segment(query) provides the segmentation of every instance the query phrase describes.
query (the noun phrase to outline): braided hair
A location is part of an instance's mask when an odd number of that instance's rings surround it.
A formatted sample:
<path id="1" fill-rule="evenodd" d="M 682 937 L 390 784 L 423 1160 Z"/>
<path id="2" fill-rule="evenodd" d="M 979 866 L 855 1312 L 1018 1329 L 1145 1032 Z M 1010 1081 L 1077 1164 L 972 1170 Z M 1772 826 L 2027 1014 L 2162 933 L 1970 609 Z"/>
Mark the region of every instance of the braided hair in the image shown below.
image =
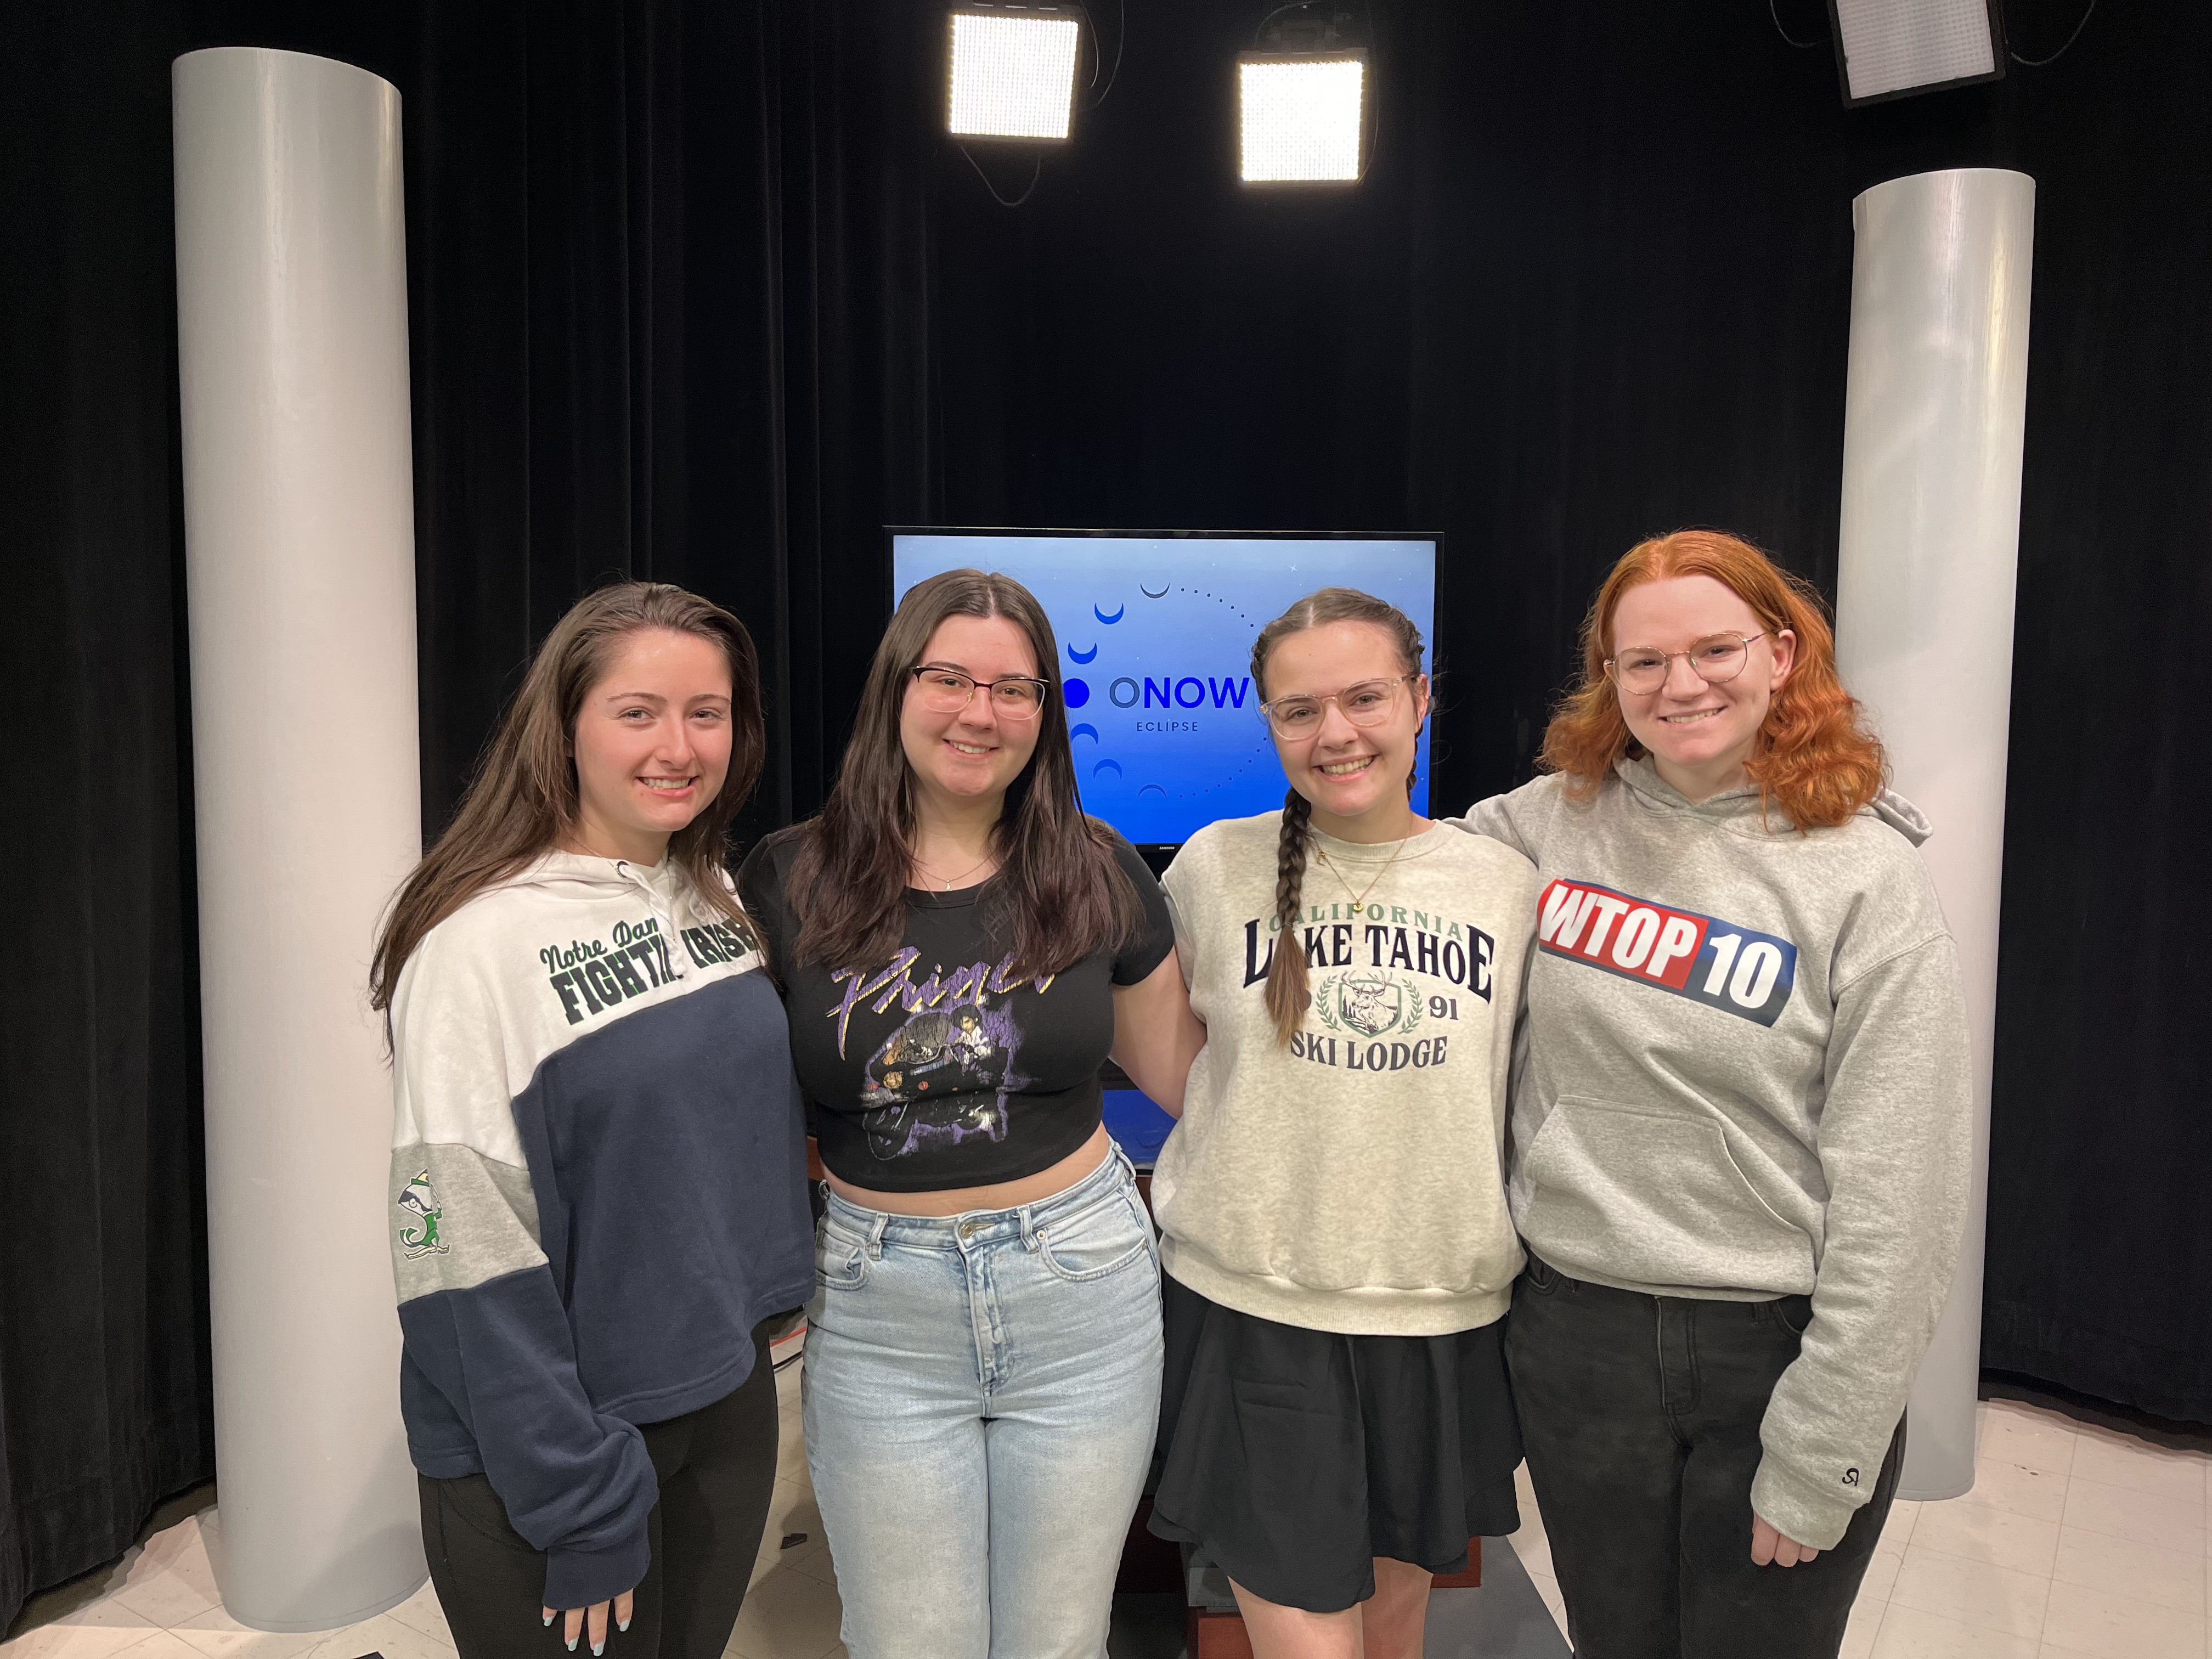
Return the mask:
<path id="1" fill-rule="evenodd" d="M 1302 913 L 1302 890 L 1310 842 L 1311 802 L 1293 786 L 1285 793 L 1278 841 L 1275 895 L 1276 943 L 1266 976 L 1265 1001 L 1280 1045 L 1287 1048 L 1310 1001 L 1306 959 L 1297 927 Z M 1267 699 L 1266 664 L 1274 647 L 1290 635 L 1340 621 L 1375 623 L 1393 638 L 1405 673 L 1414 677 L 1422 672 L 1423 641 L 1418 628 L 1400 609 L 1380 599 L 1355 589 L 1331 586 L 1302 599 L 1261 631 L 1252 649 L 1251 673 L 1263 702 Z M 1407 786 L 1410 798 L 1416 775 L 1409 769 Z"/>

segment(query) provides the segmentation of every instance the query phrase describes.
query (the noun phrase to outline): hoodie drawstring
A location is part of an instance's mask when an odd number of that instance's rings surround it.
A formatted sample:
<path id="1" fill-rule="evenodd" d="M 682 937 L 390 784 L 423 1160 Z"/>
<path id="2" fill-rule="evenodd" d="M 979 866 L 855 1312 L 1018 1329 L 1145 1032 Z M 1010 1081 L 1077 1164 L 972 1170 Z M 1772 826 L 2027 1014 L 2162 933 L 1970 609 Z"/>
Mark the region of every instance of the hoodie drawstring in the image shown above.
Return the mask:
<path id="1" fill-rule="evenodd" d="M 682 967 L 683 945 L 671 906 L 665 902 L 658 888 L 627 860 L 616 860 L 616 868 L 625 878 L 643 890 L 657 921 L 672 947 L 668 954 L 675 978 L 680 981 L 687 977 Z"/>

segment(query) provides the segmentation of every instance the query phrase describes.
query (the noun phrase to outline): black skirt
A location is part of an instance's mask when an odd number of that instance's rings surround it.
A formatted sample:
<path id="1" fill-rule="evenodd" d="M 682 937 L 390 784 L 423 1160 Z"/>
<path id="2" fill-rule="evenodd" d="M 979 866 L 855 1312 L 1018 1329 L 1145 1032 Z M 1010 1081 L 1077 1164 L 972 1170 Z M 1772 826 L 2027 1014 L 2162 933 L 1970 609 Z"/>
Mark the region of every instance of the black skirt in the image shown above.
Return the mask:
<path id="1" fill-rule="evenodd" d="M 1163 1280 L 1166 1353 L 1161 1422 L 1155 1457 L 1152 1532 L 1203 1550 L 1235 1583 L 1267 1601 L 1322 1613 L 1345 1610 L 1374 1594 L 1373 1558 L 1396 1559 L 1438 1572 L 1458 1570 L 1471 1537 L 1510 1534 L 1519 1524 L 1513 1474 L 1522 1455 L 1502 1344 L 1503 1322 L 1444 1337 L 1348 1336 L 1290 1326 L 1227 1310 L 1166 1276 Z"/>

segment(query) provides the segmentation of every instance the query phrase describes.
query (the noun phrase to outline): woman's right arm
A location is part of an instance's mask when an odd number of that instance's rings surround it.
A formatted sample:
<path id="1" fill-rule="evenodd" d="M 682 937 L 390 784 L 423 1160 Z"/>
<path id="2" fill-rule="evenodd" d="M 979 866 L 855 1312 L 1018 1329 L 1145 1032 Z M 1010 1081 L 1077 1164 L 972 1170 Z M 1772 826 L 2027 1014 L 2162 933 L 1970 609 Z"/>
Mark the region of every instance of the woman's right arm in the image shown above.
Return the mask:
<path id="1" fill-rule="evenodd" d="M 416 1467 L 433 1477 L 468 1474 L 480 1464 L 520 1534 L 548 1556 L 544 1606 L 557 1610 L 590 1607 L 633 1589 L 649 1565 L 646 1521 L 658 1498 L 657 1481 L 638 1428 L 596 1411 L 580 1383 L 569 1322 L 541 1243 L 540 1211 L 510 1095 L 498 999 L 486 975 L 434 933 L 405 968 L 392 1007 L 397 1125 L 390 1171 L 387 1221 L 404 1339 L 403 1401 Z"/>
<path id="2" fill-rule="evenodd" d="M 1463 816 L 1445 820 L 1455 827 L 1502 842 L 1534 863 L 1541 863 L 1532 823 L 1528 822 L 1535 805 L 1534 787 L 1526 786 L 1511 792 L 1492 795 L 1473 805 Z"/>

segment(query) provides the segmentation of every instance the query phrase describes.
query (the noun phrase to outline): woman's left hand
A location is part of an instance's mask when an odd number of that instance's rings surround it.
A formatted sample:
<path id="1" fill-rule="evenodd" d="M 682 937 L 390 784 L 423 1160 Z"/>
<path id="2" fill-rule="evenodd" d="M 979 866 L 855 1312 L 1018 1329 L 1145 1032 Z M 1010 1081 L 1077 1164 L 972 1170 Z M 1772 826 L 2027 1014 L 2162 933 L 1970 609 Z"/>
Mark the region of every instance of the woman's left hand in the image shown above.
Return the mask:
<path id="1" fill-rule="evenodd" d="M 1820 1553 L 1790 1538 L 1754 1511 L 1751 1557 L 1757 1565 L 1778 1565 L 1785 1567 L 1812 1561 Z"/>

